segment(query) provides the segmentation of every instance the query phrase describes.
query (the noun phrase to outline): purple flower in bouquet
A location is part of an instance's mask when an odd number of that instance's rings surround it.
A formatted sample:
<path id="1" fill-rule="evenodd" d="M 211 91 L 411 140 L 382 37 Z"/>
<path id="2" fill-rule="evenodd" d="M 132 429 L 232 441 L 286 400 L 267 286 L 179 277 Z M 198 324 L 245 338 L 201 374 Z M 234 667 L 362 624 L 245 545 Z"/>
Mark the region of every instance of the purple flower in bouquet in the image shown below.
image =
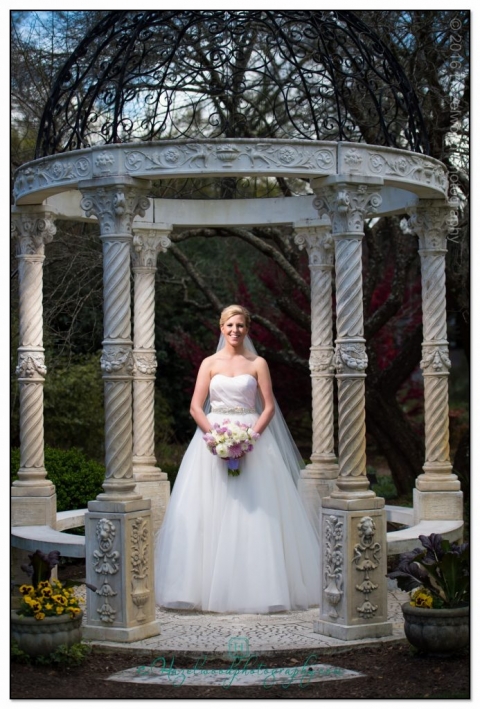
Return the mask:
<path id="1" fill-rule="evenodd" d="M 217 455 L 228 462 L 228 471 L 229 475 L 237 476 L 240 472 L 239 459 L 252 450 L 255 442 L 259 437 L 259 434 L 255 433 L 251 427 L 246 424 L 238 422 L 233 423 L 228 419 L 223 421 L 221 426 L 217 423 L 213 424 L 212 430 L 203 436 L 208 448 L 212 454 Z"/>

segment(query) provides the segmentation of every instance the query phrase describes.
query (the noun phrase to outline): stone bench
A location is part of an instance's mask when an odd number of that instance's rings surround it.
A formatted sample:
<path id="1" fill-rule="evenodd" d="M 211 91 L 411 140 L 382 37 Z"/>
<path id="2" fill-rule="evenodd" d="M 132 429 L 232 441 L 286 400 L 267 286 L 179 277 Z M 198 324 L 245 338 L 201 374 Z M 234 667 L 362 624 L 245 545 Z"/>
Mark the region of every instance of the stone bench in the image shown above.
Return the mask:
<path id="1" fill-rule="evenodd" d="M 84 517 L 87 509 L 57 512 L 57 529 L 40 525 L 11 527 L 11 542 L 13 547 L 32 553 L 38 549 L 47 553 L 57 549 L 63 557 L 85 558 L 85 537 L 66 533 L 63 530 L 84 526 Z"/>
<path id="2" fill-rule="evenodd" d="M 85 558 L 85 536 L 68 534 L 63 530 L 83 526 L 86 509 L 75 510 L 57 513 L 57 530 L 47 526 L 24 526 L 12 528 L 12 546 L 27 551 L 34 551 L 38 549 L 45 552 L 59 550 L 62 556 L 78 558 Z M 414 525 L 414 512 L 412 508 L 389 505 L 385 505 L 387 521 L 405 525 L 405 529 L 387 532 L 387 547 L 389 555 L 399 554 L 413 549 L 420 546 L 419 535 L 428 536 L 432 533 L 440 534 L 450 541 L 461 541 L 463 530 L 463 522 L 459 520 L 424 520 Z"/>

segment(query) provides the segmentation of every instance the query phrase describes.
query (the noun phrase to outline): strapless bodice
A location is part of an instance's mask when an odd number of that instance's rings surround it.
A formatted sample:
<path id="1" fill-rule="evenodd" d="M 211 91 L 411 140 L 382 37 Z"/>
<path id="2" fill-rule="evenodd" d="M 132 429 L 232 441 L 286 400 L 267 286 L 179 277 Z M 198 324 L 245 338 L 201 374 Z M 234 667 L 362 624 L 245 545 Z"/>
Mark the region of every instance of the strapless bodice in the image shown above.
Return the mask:
<path id="1" fill-rule="evenodd" d="M 217 409 L 230 408 L 232 409 L 239 408 L 251 410 L 255 409 L 255 401 L 257 386 L 257 380 L 252 374 L 242 374 L 232 377 L 221 374 L 215 374 L 210 381 L 210 403 L 212 414 Z"/>

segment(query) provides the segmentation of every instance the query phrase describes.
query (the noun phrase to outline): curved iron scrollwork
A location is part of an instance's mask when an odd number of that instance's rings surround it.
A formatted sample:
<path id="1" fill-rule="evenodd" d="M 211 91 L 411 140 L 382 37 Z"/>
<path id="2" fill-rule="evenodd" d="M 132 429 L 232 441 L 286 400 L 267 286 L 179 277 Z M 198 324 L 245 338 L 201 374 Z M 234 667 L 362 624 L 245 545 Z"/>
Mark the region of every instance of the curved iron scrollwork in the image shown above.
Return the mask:
<path id="1" fill-rule="evenodd" d="M 349 11 L 214 11 L 111 11 L 85 37 L 60 71 L 43 115 L 37 143 L 37 157 L 98 144 L 178 138 L 289 138 L 364 142 L 428 152 L 428 142 L 417 98 L 399 63 L 371 29 Z"/>

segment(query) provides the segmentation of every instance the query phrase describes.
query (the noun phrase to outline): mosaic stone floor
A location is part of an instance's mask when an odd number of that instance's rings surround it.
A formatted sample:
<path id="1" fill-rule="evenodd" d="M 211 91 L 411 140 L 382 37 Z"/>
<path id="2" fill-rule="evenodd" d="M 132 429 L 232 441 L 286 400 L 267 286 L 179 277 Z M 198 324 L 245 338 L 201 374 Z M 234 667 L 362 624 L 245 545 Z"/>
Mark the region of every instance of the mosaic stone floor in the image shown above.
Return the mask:
<path id="1" fill-rule="evenodd" d="M 233 644 L 250 653 L 262 653 L 272 655 L 290 650 L 325 650 L 376 643 L 387 642 L 404 637 L 401 604 L 408 599 L 408 594 L 395 589 L 388 592 L 388 619 L 393 623 L 393 634 L 383 638 L 368 640 L 342 641 L 313 632 L 313 623 L 318 617 L 318 608 L 313 608 L 306 611 L 285 612 L 268 615 L 226 615 L 211 613 L 157 609 L 157 618 L 161 624 L 161 633 L 156 636 L 127 644 L 108 641 L 95 641 L 93 644 L 107 648 L 132 651 L 150 651 L 160 656 L 167 653 L 188 656 L 196 656 L 200 653 L 228 658 Z"/>

